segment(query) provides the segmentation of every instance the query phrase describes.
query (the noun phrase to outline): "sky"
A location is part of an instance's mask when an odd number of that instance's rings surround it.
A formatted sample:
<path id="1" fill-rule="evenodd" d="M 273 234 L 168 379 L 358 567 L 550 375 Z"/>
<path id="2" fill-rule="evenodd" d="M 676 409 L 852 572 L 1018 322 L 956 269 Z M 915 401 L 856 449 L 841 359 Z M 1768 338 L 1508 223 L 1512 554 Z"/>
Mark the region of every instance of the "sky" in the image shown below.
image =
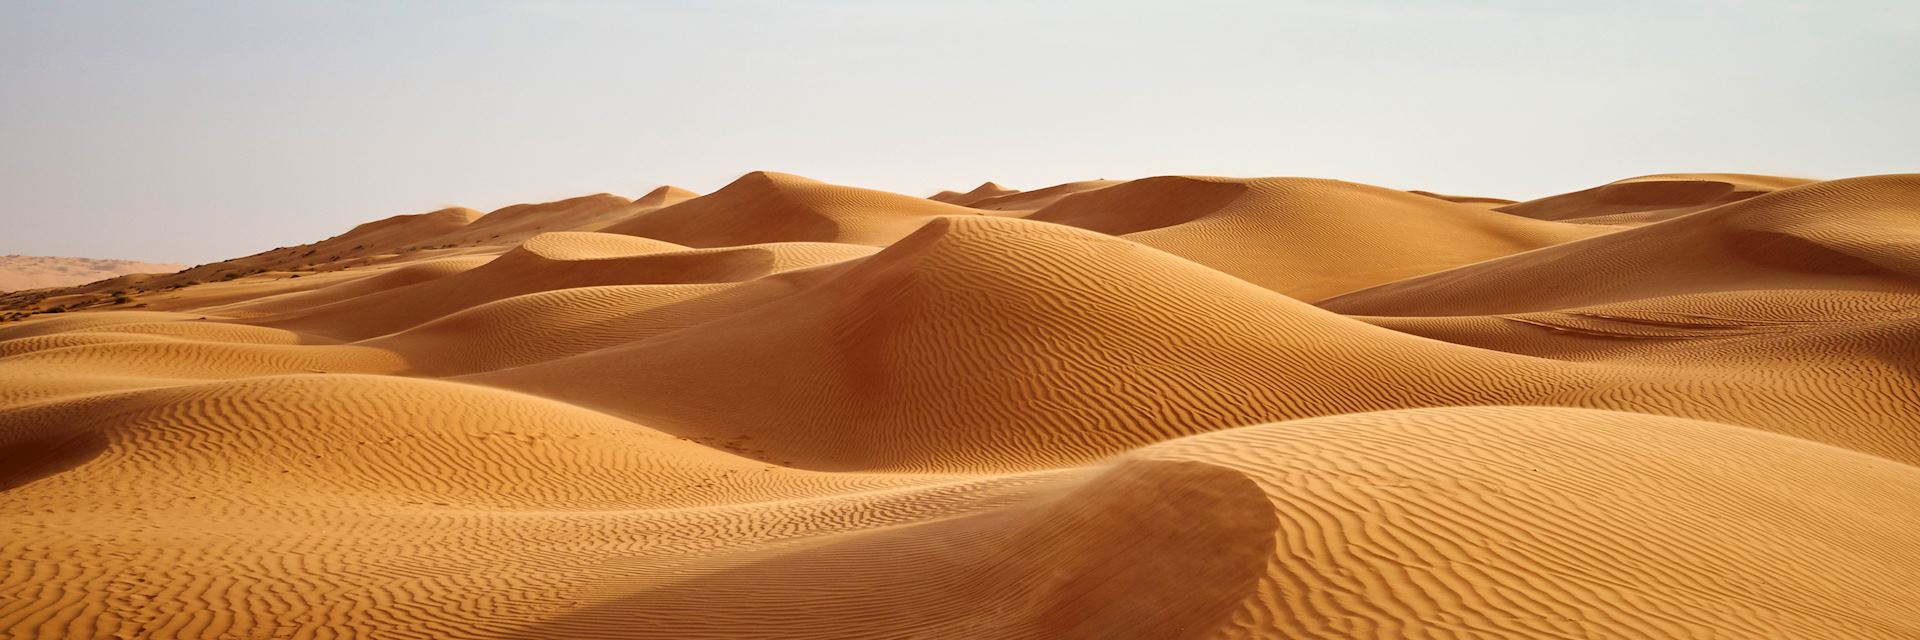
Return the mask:
<path id="1" fill-rule="evenodd" d="M 636 197 L 663 183 L 709 192 L 754 169 L 789 172 L 837 183 L 922 195 L 994 181 L 1023 190 L 1074 180 L 1180 174 L 1331 177 L 1392 187 L 1526 199 L 1655 172 L 1729 171 L 1827 178 L 1920 170 L 1920 4 L 1907 0 L 1802 2 L 1677 0 L 1664 2 L 1416 1 L 910 2 L 876 0 L 753 2 L 117 2 L 0 0 L 0 252 L 201 263 L 322 239 L 369 220 L 458 204 L 486 210 L 603 191 Z"/>

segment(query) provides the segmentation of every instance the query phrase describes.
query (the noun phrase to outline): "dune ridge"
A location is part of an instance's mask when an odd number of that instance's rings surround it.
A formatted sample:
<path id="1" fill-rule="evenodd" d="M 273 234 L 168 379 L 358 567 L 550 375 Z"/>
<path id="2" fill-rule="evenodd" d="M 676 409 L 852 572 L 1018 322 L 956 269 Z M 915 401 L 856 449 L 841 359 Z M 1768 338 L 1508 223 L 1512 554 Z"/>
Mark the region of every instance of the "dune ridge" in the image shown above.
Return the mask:
<path id="1" fill-rule="evenodd" d="M 1068 196 L 1025 217 L 1090 229 L 1168 251 L 1220 271 L 1297 298 L 1313 300 L 1377 284 L 1605 233 L 1610 228 L 1535 221 L 1465 205 L 1357 183 L 1302 178 L 1232 179 L 1197 177 L 1159 177 L 1137 180 Z"/>
<path id="2" fill-rule="evenodd" d="M 124 260 L 11 255 L 0 256 L 0 293 L 15 291 L 73 286 L 130 274 L 164 272 L 182 269 L 185 265 Z"/>
<path id="3" fill-rule="evenodd" d="M 943 191 L 927 198 L 937 201 L 964 206 L 970 206 L 975 203 L 986 199 L 1017 194 L 1018 190 L 1006 188 L 991 181 L 986 181 L 968 192 Z"/>
<path id="4" fill-rule="evenodd" d="M 880 191 L 832 185 L 792 175 L 770 172 L 751 172 L 712 194 L 678 203 L 603 229 L 608 233 L 642 236 L 701 248 L 779 242 L 833 242 L 879 246 L 898 240 L 934 217 L 945 215 L 977 215 L 973 210 L 936 201 Z"/>
<path id="5" fill-rule="evenodd" d="M 0 326 L 0 592 L 0 637 L 789 638 L 1920 637 L 1920 502 L 1920 175 L 1817 180 L 1720 173 L 1656 174 L 1526 202 L 1305 178 L 1157 177 L 1073 182 L 1024 192 L 993 184 L 921 198 L 756 171 L 707 196 L 663 186 L 635 199 L 605 193 L 481 212 L 460 208 L 388 217 L 321 241 L 161 275 L 137 275 L 0 299 L 15 310 Z"/>
<path id="6" fill-rule="evenodd" d="M 1381 285 L 1324 300 L 1321 305 L 1339 312 L 1375 315 L 1460 315 L 1539 310 L 1640 298 L 1748 289 L 1757 285 L 1770 289 L 1814 289 L 1913 292 L 1920 283 L 1920 228 L 1912 224 L 1914 198 L 1920 198 L 1920 175 L 1908 174 L 1834 180 L 1789 188 L 1657 223 Z"/>
<path id="7" fill-rule="evenodd" d="M 1671 218 L 1787 188 L 1809 184 L 1815 181 L 1805 179 L 1745 174 L 1710 173 L 1706 174 L 1657 174 L 1626 179 L 1585 190 L 1502 206 L 1496 210 L 1537 219 L 1576 221 L 1589 223 L 1648 222 Z"/>

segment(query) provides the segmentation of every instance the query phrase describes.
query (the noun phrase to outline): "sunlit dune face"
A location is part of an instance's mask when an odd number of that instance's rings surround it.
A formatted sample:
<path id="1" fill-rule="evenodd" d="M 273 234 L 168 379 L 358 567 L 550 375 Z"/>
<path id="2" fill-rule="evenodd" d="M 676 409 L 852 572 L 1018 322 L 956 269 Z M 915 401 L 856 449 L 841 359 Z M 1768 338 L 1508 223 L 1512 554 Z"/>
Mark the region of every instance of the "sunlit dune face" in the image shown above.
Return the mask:
<path id="1" fill-rule="evenodd" d="M 29 284 L 0 303 L 0 636 L 12 638 L 1396 638 L 1400 637 L 1911 638 L 1920 632 L 1920 287 L 1920 175 L 1885 175 L 1823 181 L 1740 174 L 1656 174 L 1528 201 L 1305 178 L 1152 177 L 1016 189 L 993 182 L 923 198 L 756 171 L 706 195 L 671 187 L 477 211 L 458 207 L 382 218 L 320 241 L 193 267 L 4 257 L 0 276 Z M 69 267 L 85 281 L 34 280 Z"/>

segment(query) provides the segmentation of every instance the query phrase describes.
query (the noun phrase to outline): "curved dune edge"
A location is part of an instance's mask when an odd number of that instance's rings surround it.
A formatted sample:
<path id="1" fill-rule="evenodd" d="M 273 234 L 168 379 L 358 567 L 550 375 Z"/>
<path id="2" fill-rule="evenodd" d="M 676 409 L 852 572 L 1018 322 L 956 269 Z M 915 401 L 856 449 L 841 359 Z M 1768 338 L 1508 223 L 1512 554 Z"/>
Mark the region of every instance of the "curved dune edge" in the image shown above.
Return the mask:
<path id="1" fill-rule="evenodd" d="M 182 271 L 35 294 L 80 310 L 0 324 L 0 578 L 0 637 L 794 638 L 1913 637 L 1920 634 L 1920 505 L 1920 177 L 1880 176 L 1824 181 L 1731 174 L 1657 174 L 1530 202 L 1401 191 L 1332 180 L 1174 176 L 1077 182 L 1020 192 L 993 183 L 923 199 L 757 171 L 708 196 L 664 186 L 634 200 L 604 193 L 483 213 L 457 208 L 372 222 L 331 239 Z M 83 302 L 145 282 L 129 304 Z"/>
<path id="2" fill-rule="evenodd" d="M 1615 231 L 1613 227 L 1534 220 L 1405 192 L 1343 181 L 1299 178 L 1239 179 L 1171 176 L 1142 179 L 1068 196 L 1028 215 L 1027 219 L 1053 222 L 1118 236 L 1184 257 L 1213 269 L 1299 299 L 1315 300 L 1350 291 Z"/>
<path id="3" fill-rule="evenodd" d="M 474 404 L 415 423 L 355 420 L 344 410 L 326 441 L 219 456 L 224 440 L 259 436 L 260 427 L 209 422 L 182 430 L 133 412 L 124 428 L 65 443 L 78 466 L 9 493 L 88 507 L 45 523 L 74 537 L 7 543 L 11 557 L 52 559 L 100 544 L 143 551 L 115 556 L 62 584 L 36 583 L 30 599 L 3 610 L 14 634 L 95 633 L 168 620 L 122 606 L 112 615 L 80 620 L 56 604 L 84 590 L 124 583 L 122 604 L 181 588 L 201 595 L 180 605 L 226 613 L 227 626 L 188 627 L 184 618 L 141 629 L 218 632 L 335 620 L 405 635 L 444 633 L 514 637 L 884 637 L 932 631 L 993 637 L 1102 637 L 1147 628 L 1158 637 L 1250 634 L 1295 637 L 1441 633 L 1468 628 L 1505 636 L 1793 632 L 1818 637 L 1899 637 L 1920 623 L 1905 587 L 1920 558 L 1905 541 L 1920 515 L 1908 499 L 1920 486 L 1915 467 L 1726 425 L 1624 413 L 1555 409 L 1463 407 L 1355 415 L 1235 429 L 1157 444 L 1087 468 L 963 479 L 809 474 L 761 466 L 546 402 L 499 397 L 492 412 Z M 485 611 L 461 607 L 459 594 L 497 589 L 565 574 L 565 588 L 521 594 L 513 606 Z M 322 382 L 292 379 L 187 393 L 188 407 L 205 407 L 235 395 Z M 370 389 L 355 404 L 389 416 L 423 396 Z M 319 555 L 300 565 L 232 544 L 240 532 L 256 544 L 289 545 Z M 412 464 L 433 455 L 491 463 L 451 477 Z M 647 497 L 613 490 L 625 476 L 695 492 Z M 496 432 L 498 416 L 546 410 L 534 432 Z M 490 576 L 448 570 L 507 553 L 516 560 Z M 524 535 L 569 541 L 566 553 L 525 554 Z M 374 535 L 331 537 L 314 526 L 345 521 Z M 212 575 L 247 578 L 248 590 L 210 591 Z M 104 531 L 100 525 L 138 514 L 149 525 Z M 150 406 L 166 401 L 146 393 L 108 404 Z M 583 506 L 560 513 L 540 505 L 570 498 Z M 648 447 L 610 447 L 607 438 L 637 438 Z M 686 615 L 725 601 L 728 615 Z M 117 483 L 72 482 L 88 471 Z M 396 545 L 416 550 L 404 559 L 382 550 Z M 374 601 L 345 597 L 372 588 Z"/>
<path id="4" fill-rule="evenodd" d="M 1659 174 L 1629 178 L 1586 190 L 1500 206 L 1495 210 L 1536 219 L 1572 221 L 1591 223 L 1649 222 L 1671 218 L 1772 192 L 1816 182 L 1806 179 L 1746 174 L 1696 173 L 1692 174 Z"/>
<path id="5" fill-rule="evenodd" d="M 1905 293 L 1920 291 L 1920 227 L 1912 223 L 1920 196 L 1920 174 L 1852 178 L 1795 186 L 1677 218 L 1371 287 L 1322 300 L 1321 306 L 1344 313 L 1367 315 L 1475 315 L 1546 310 L 1664 296 L 1759 289 L 1860 290 Z"/>

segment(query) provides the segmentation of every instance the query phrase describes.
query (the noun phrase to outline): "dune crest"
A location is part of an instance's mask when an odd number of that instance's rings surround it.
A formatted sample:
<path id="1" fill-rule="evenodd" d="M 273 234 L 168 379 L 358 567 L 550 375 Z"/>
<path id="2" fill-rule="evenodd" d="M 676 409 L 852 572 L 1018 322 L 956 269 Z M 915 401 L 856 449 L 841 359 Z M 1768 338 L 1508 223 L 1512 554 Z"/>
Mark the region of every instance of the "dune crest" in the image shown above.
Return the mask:
<path id="1" fill-rule="evenodd" d="M 1812 183 L 1814 180 L 1746 174 L 1656 174 L 1621 180 L 1586 190 L 1501 206 L 1497 210 L 1536 219 L 1572 221 L 1601 224 L 1614 224 L 1626 222 L 1649 222 L 1667 219 L 1780 190 Z"/>
<path id="2" fill-rule="evenodd" d="M 1920 634 L 1920 386 L 1920 175 L 1884 175 L 1822 181 L 1737 174 L 1655 174 L 1532 201 L 1390 189 L 1329 179 L 1179 176 L 1079 181 L 1023 192 L 993 184 L 924 198 L 755 171 L 706 196 L 663 185 L 636 199 L 604 193 L 480 212 L 459 207 L 379 219 L 317 242 L 161 274 L 137 274 L 0 297 L 0 616 L 1 637 L 796 638 L 1914 637 Z"/>
<path id="3" fill-rule="evenodd" d="M 1369 288 L 1324 300 L 1322 306 L 1345 313 L 1376 315 L 1464 315 L 1542 310 L 1663 296 L 1753 289 L 1815 289 L 1920 292 L 1920 228 L 1912 224 L 1914 202 L 1920 198 L 1920 173 L 1835 180 L 1793 187 L 1656 223 Z"/>
<path id="4" fill-rule="evenodd" d="M 1115 235 L 1185 257 L 1199 263 L 1296 298 L 1313 300 L 1377 284 L 1609 232 L 1612 228 L 1528 220 L 1475 207 L 1357 183 L 1303 178 L 1236 179 L 1168 176 L 1136 180 L 1068 196 L 1027 216 L 1031 219 L 1070 225 Z"/>
<path id="5" fill-rule="evenodd" d="M 0 293 L 15 291 L 73 286 L 86 284 L 128 274 L 165 273 L 182 269 L 185 265 L 122 260 L 10 255 L 0 256 Z"/>
<path id="6" fill-rule="evenodd" d="M 1018 194 L 1018 190 L 1006 188 L 991 181 L 987 181 L 967 192 L 943 191 L 928 198 L 932 200 L 964 206 L 970 206 L 974 203 L 991 198 Z"/>
<path id="7" fill-rule="evenodd" d="M 750 173 L 714 193 L 669 206 L 604 229 L 608 233 L 643 236 L 701 248 L 777 242 L 833 242 L 879 246 L 898 240 L 934 217 L 945 215 L 976 215 L 976 211 L 936 201 L 880 191 L 832 185 L 797 176 L 763 171 Z"/>

